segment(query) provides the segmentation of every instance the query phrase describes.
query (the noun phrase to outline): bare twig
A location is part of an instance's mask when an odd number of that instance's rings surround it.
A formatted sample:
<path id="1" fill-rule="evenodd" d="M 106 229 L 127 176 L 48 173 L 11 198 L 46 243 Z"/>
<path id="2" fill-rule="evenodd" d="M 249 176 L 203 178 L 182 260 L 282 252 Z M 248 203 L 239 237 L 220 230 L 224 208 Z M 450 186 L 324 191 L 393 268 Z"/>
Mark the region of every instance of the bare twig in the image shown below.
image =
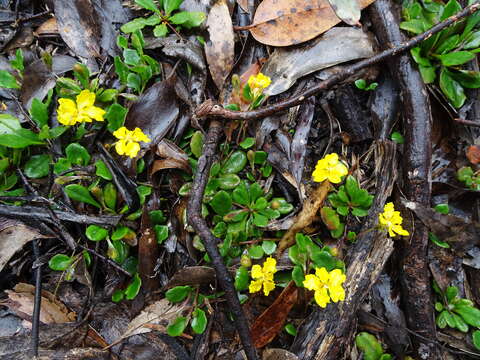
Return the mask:
<path id="1" fill-rule="evenodd" d="M 474 3 L 456 14 L 437 24 L 424 33 L 416 36 L 411 39 L 392 48 L 384 51 L 372 57 L 358 62 L 350 66 L 346 67 L 340 72 L 310 88 L 300 94 L 279 102 L 256 110 L 243 112 L 227 110 L 216 104 L 211 100 L 207 100 L 196 109 L 195 116 L 199 118 L 207 116 L 212 116 L 221 117 L 228 120 L 252 120 L 266 117 L 294 106 L 298 105 L 310 97 L 330 88 L 353 75 L 359 71 L 395 56 L 412 48 L 459 20 L 479 10 L 480 8 L 480 3 Z"/>
<path id="2" fill-rule="evenodd" d="M 41 276 L 41 265 L 37 265 L 34 270 L 35 274 L 35 283 L 34 306 L 32 318 L 32 337 L 31 350 L 33 358 L 38 356 L 39 336 L 40 310 L 41 312 L 41 293 L 42 289 Z M 34 256 L 35 260 L 34 263 L 38 263 L 40 255 L 37 239 L 34 239 L 32 242 Z"/>
<path id="3" fill-rule="evenodd" d="M 216 272 L 218 282 L 225 292 L 225 297 L 234 316 L 234 321 L 246 354 L 249 360 L 256 360 L 257 356 L 256 351 L 253 345 L 247 320 L 244 314 L 234 287 L 234 283 L 224 263 L 217 246 L 220 240 L 213 235 L 206 222 L 201 215 L 201 209 L 205 187 L 208 181 L 210 170 L 216 150 L 222 131 L 222 125 L 219 121 L 213 120 L 210 125 L 205 141 L 201 157 L 198 159 L 197 172 L 193 184 L 189 202 L 187 209 L 187 215 L 190 223 L 203 241 L 208 254 L 210 257 Z"/>

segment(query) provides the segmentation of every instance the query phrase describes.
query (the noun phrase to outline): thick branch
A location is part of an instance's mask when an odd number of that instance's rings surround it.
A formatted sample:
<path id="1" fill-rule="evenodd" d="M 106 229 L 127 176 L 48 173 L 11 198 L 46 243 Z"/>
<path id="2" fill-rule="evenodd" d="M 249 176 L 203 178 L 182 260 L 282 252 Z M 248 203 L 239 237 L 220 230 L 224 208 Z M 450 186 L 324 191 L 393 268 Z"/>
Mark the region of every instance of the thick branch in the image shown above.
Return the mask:
<path id="1" fill-rule="evenodd" d="M 417 36 L 403 43 L 397 43 L 395 47 L 384 51 L 370 58 L 363 60 L 345 68 L 340 72 L 323 81 L 298 95 L 271 105 L 256 110 L 243 112 L 233 111 L 225 109 L 209 100 L 198 107 L 195 112 L 195 116 L 199 118 L 207 116 L 212 116 L 221 117 L 230 120 L 250 120 L 263 118 L 300 104 L 308 98 L 330 88 L 353 75 L 359 71 L 406 51 L 416 46 L 423 41 L 459 20 L 479 10 L 480 4 L 476 3 L 467 7 L 455 15 L 439 23 L 424 33 Z"/>
<path id="2" fill-rule="evenodd" d="M 215 120 L 211 122 L 205 141 L 202 154 L 198 161 L 196 175 L 193 184 L 189 202 L 187 209 L 187 215 L 190 223 L 201 238 L 205 246 L 207 252 L 215 269 L 218 282 L 225 292 L 225 297 L 228 303 L 230 311 L 233 313 L 236 326 L 248 360 L 256 360 L 257 356 L 256 351 L 253 345 L 247 320 L 239 301 L 233 280 L 228 271 L 219 252 L 218 247 L 220 240 L 213 235 L 205 220 L 201 215 L 201 210 L 204 192 L 209 176 L 210 170 L 219 140 L 222 133 L 222 124 Z"/>
<path id="3" fill-rule="evenodd" d="M 418 70 L 409 55 L 405 54 L 392 60 L 388 63 L 390 71 L 399 84 L 401 91 L 405 138 L 405 155 L 403 161 L 404 193 L 409 200 L 421 203 L 426 206 L 430 206 L 431 180 L 431 110 L 426 87 Z M 402 298 L 405 308 L 409 328 L 427 338 L 436 338 L 436 331 L 427 258 L 428 232 L 424 224 L 415 217 L 411 238 L 407 240 L 401 255 L 402 259 Z M 377 0 L 370 9 L 372 21 L 378 38 L 381 44 L 398 44 L 402 42 L 404 37 L 399 28 L 398 12 L 390 0 Z M 435 359 L 440 358 L 439 350 L 433 343 L 414 338 L 414 346 L 419 358 Z"/>

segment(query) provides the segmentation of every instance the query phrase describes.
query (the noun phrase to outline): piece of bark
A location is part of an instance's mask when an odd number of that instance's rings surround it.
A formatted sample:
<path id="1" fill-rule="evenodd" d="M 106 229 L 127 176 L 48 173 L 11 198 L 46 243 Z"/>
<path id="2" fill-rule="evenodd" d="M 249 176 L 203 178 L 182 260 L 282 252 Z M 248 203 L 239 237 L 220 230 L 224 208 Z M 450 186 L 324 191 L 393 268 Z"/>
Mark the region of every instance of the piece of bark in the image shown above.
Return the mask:
<path id="1" fill-rule="evenodd" d="M 403 159 L 404 193 L 409 200 L 418 202 L 426 206 L 430 206 L 431 182 L 431 110 L 426 88 L 419 72 L 409 54 L 403 54 L 388 61 L 389 69 L 399 85 L 402 95 L 402 109 L 404 123 L 405 143 L 405 151 Z M 436 330 L 434 321 L 433 306 L 429 272 L 427 261 L 428 229 L 415 217 L 413 226 L 408 228 L 414 229 L 410 237 L 406 238 L 403 250 L 400 255 L 402 267 L 401 281 L 402 287 L 402 299 L 405 306 L 408 328 L 427 338 L 436 338 Z M 370 9 L 370 14 L 377 38 L 384 47 L 395 46 L 405 41 L 404 35 L 399 30 L 399 10 L 390 0 L 377 0 Z M 416 357 L 422 359 L 440 359 L 440 352 L 436 344 L 427 342 L 419 337 L 413 337 L 413 344 Z"/>
<path id="2" fill-rule="evenodd" d="M 383 211 L 384 204 L 391 192 L 396 176 L 395 145 L 389 141 L 376 143 L 376 176 L 377 182 L 375 199 L 361 233 L 356 243 L 350 250 L 350 255 L 347 261 L 346 281 L 344 285 L 346 292 L 345 301 L 335 304 L 329 304 L 326 309 L 316 308 L 300 328 L 290 350 L 296 354 L 300 359 L 309 360 L 338 360 L 342 354 L 349 353 L 348 348 L 354 343 L 353 338 L 356 319 L 354 315 L 359 308 L 371 287 L 377 280 L 385 264 L 393 250 L 393 242 L 383 231 L 371 230 L 377 225 L 378 213 Z"/>

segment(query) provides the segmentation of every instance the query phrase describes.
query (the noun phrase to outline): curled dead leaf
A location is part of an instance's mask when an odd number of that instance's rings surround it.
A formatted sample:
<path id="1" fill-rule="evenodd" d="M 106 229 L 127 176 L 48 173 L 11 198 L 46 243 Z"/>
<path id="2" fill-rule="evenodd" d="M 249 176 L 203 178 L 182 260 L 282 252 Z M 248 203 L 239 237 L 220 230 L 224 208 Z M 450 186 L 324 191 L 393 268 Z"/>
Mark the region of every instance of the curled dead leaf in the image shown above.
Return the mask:
<path id="1" fill-rule="evenodd" d="M 287 46 L 302 43 L 315 37 L 341 22 L 330 5 L 327 0 L 265 0 L 258 6 L 253 23 L 250 27 L 250 31 L 255 39 L 260 42 L 268 45 L 277 46 Z M 362 9 L 374 2 L 374 0 L 360 0 L 360 8 Z"/>

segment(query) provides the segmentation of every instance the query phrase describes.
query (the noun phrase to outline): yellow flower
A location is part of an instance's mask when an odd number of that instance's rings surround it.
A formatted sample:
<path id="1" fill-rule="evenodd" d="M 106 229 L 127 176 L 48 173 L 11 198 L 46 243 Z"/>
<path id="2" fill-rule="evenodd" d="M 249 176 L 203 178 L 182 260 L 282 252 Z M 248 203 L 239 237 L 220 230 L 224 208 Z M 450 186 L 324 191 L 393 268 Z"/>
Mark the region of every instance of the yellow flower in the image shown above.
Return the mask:
<path id="1" fill-rule="evenodd" d="M 251 272 L 252 280 L 249 286 L 249 292 L 254 293 L 259 291 L 263 288 L 264 295 L 268 296 L 270 292 L 275 288 L 275 284 L 273 278 L 276 271 L 276 261 L 273 257 L 268 257 L 263 264 L 263 268 L 259 265 L 253 265 Z"/>
<path id="2" fill-rule="evenodd" d="M 312 175 L 315 182 L 321 182 L 328 179 L 332 183 L 340 183 L 342 179 L 340 178 L 348 174 L 348 169 L 343 163 L 339 161 L 337 153 L 332 153 L 327 155 L 323 158 L 319 160 Z"/>
<path id="3" fill-rule="evenodd" d="M 248 84 L 254 96 L 255 97 L 259 96 L 263 91 L 263 89 L 267 88 L 271 83 L 271 79 L 267 76 L 261 73 L 256 74 L 258 75 L 251 75 L 248 80 Z"/>
<path id="4" fill-rule="evenodd" d="M 314 291 L 314 299 L 320 307 L 325 308 L 330 301 L 336 302 L 345 300 L 345 292 L 342 285 L 346 279 L 346 277 L 340 269 L 335 269 L 329 272 L 323 266 L 322 268 L 316 268 L 315 274 L 310 274 L 306 275 L 303 284 L 306 289 Z"/>
<path id="5" fill-rule="evenodd" d="M 131 158 L 135 158 L 141 148 L 139 142 L 145 142 L 147 143 L 151 141 L 142 131 L 140 128 L 136 128 L 132 131 L 128 130 L 126 127 L 122 127 L 118 129 L 112 134 L 119 140 L 115 144 L 115 149 L 119 155 L 125 155 Z"/>
<path id="6" fill-rule="evenodd" d="M 383 213 L 379 214 L 379 222 L 381 227 L 388 230 L 390 236 L 394 238 L 397 234 L 403 236 L 408 236 L 409 234 L 408 230 L 403 229 L 401 225 L 403 221 L 399 211 L 395 211 L 393 202 L 388 202 L 390 203 L 385 204 Z"/>
<path id="7" fill-rule="evenodd" d="M 93 93 L 88 90 L 83 90 L 77 96 L 75 101 L 65 98 L 58 99 L 59 105 L 57 112 L 58 121 L 62 124 L 71 126 L 77 123 L 92 122 L 92 119 L 99 121 L 104 121 L 103 117 L 106 111 L 98 107 L 94 106 L 95 100 L 95 93 Z"/>

